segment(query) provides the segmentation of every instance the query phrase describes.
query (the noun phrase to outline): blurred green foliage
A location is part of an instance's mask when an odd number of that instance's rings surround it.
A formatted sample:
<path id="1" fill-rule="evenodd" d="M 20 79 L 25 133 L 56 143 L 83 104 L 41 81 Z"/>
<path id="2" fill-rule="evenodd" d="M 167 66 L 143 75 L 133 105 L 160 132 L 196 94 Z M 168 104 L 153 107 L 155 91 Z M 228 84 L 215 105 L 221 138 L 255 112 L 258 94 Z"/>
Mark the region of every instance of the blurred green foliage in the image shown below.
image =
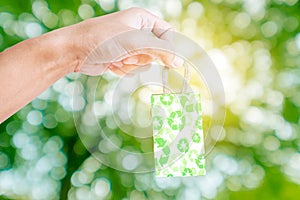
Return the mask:
<path id="1" fill-rule="evenodd" d="M 177 30 L 198 42 L 208 53 L 216 63 L 224 82 L 227 101 L 227 115 L 222 135 L 213 151 L 208 157 L 207 175 L 203 177 L 164 179 L 157 180 L 151 173 L 135 174 L 121 172 L 105 166 L 90 156 L 78 137 L 69 103 L 71 96 L 67 90 L 75 87 L 78 74 L 69 74 L 13 116 L 0 125 L 0 194 L 2 199 L 148 199 L 298 199 L 300 195 L 300 84 L 300 3 L 296 0 L 221 0 L 199 1 L 184 0 L 148 1 L 76 0 L 24 0 L 12 1 L 0 0 L 0 49 L 3 50 L 25 39 L 96 16 L 102 15 L 133 6 L 143 7 L 163 17 L 175 26 Z M 111 116 L 107 113 L 102 116 L 101 123 L 106 124 L 113 135 L 122 135 L 122 131 L 109 125 Z M 108 76 L 100 87 L 103 103 L 111 81 Z M 138 142 L 123 134 L 122 139 L 126 146 L 139 146 Z"/>

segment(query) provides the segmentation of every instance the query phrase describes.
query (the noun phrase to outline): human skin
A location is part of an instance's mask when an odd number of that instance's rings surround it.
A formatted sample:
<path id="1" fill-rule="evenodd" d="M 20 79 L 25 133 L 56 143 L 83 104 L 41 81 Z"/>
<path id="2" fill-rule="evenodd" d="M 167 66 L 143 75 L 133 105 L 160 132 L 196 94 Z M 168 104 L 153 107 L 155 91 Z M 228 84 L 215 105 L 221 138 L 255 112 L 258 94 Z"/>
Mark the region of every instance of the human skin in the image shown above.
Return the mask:
<path id="1" fill-rule="evenodd" d="M 38 37 L 26 40 L 15 45 L 0 53 L 0 123 L 1 123 L 28 103 L 62 77 L 72 72 L 77 72 L 93 76 L 100 75 L 110 70 L 119 75 L 122 75 L 136 68 L 151 62 L 156 59 L 160 60 L 166 65 L 172 67 L 177 67 L 182 64 L 182 60 L 173 54 L 169 54 L 149 48 L 145 51 L 135 51 L 135 54 L 128 53 L 119 60 L 111 60 L 103 64 L 99 64 L 105 55 L 99 58 L 99 62 L 86 64 L 88 56 L 92 53 L 104 42 L 122 33 L 131 32 L 147 39 L 153 40 L 141 30 L 149 30 L 157 37 L 153 43 L 160 47 L 168 46 L 171 39 L 166 33 L 173 29 L 168 23 L 146 11 L 139 8 L 133 8 L 100 17 L 86 20 L 80 23 L 49 32 Z M 122 48 L 124 44 L 120 41 L 116 47 Z M 129 40 L 126 45 L 131 42 L 135 42 Z M 139 45 L 138 41 L 135 45 Z"/>

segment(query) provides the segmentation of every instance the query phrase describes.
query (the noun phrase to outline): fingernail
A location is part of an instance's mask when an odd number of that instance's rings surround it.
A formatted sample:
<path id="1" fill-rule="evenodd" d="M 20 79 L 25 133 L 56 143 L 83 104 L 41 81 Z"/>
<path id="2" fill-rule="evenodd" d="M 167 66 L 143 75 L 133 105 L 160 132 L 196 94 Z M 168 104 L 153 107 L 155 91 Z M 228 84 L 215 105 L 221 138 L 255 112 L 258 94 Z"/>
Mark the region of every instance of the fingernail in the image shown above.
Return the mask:
<path id="1" fill-rule="evenodd" d="M 132 57 L 127 58 L 122 61 L 124 64 L 137 64 L 138 62 L 138 58 L 134 56 Z"/>
<path id="2" fill-rule="evenodd" d="M 184 63 L 184 60 L 181 58 L 177 56 L 175 56 L 175 57 L 172 64 L 173 67 L 177 68 L 181 67 Z"/>

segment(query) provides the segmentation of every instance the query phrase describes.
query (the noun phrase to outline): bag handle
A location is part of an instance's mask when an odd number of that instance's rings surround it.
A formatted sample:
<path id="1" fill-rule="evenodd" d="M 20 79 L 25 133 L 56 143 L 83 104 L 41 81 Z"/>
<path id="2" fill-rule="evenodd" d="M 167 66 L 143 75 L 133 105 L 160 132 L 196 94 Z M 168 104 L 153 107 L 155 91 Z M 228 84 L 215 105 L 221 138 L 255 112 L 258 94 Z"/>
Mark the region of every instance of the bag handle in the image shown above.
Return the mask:
<path id="1" fill-rule="evenodd" d="M 168 90 L 168 72 L 169 68 L 165 66 L 162 70 L 162 77 L 163 89 L 163 93 L 166 94 L 171 93 Z M 183 65 L 185 69 L 184 72 L 184 76 L 183 85 L 181 91 L 181 93 L 183 93 L 187 91 L 187 86 L 190 79 L 190 70 L 188 66 L 187 67 L 186 63 L 185 61 Z"/>

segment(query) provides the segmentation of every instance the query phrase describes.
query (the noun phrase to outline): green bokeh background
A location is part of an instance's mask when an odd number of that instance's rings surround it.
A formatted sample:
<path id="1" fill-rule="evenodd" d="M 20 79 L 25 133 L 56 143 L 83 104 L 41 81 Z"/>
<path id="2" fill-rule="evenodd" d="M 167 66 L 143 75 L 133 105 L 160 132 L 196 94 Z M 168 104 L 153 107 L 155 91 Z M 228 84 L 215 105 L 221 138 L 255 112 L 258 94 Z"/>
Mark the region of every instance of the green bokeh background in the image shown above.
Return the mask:
<path id="1" fill-rule="evenodd" d="M 175 0 L 159 1 L 124 0 L 120 1 L 104 0 L 24 0 L 12 1 L 0 0 L 0 47 L 1 51 L 21 41 L 95 16 L 99 16 L 134 6 L 145 8 L 169 21 L 178 31 L 193 39 L 206 50 L 216 64 L 224 83 L 227 102 L 226 106 L 227 114 L 222 133 L 215 148 L 208 156 L 207 175 L 203 177 L 158 179 L 152 173 L 138 174 L 119 172 L 100 163 L 91 156 L 81 142 L 74 125 L 73 116 L 68 102 L 71 97 L 67 90 L 76 87 L 77 74 L 71 74 L 63 78 L 28 105 L 0 125 L 0 199 L 185 199 L 299 199 L 300 193 L 300 62 L 300 2 L 296 0 L 213 0 L 207 1 Z M 102 123 L 106 123 L 114 135 L 120 134 L 120 129 L 109 126 L 111 116 L 107 112 L 102 114 Z M 102 86 L 104 89 L 100 91 L 104 97 L 110 84 L 108 76 Z M 127 145 L 139 149 L 138 141 L 128 141 L 123 138 Z"/>

